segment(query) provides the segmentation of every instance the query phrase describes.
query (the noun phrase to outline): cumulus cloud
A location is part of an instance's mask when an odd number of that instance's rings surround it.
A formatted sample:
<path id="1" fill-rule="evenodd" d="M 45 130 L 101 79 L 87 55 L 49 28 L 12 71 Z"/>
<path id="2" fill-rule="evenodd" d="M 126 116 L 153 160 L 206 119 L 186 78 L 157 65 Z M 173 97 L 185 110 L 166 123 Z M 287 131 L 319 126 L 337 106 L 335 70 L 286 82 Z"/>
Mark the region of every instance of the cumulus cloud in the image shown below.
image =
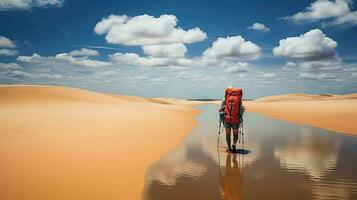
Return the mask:
<path id="1" fill-rule="evenodd" d="M 0 57 L 1 55 L 6 56 L 14 56 L 18 54 L 18 51 L 17 50 L 9 49 L 0 49 Z"/>
<path id="2" fill-rule="evenodd" d="M 103 67 L 110 66 L 111 64 L 111 63 L 103 61 L 93 60 L 89 59 L 86 57 L 75 57 L 67 53 L 60 53 L 62 54 L 57 54 L 54 58 L 55 61 L 63 62 L 64 63 L 68 63 L 75 66 L 84 67 Z"/>
<path id="3" fill-rule="evenodd" d="M 22 69 L 22 67 L 16 63 L 0 63 L 0 70 L 11 70 Z"/>
<path id="4" fill-rule="evenodd" d="M 82 50 L 78 50 L 72 51 L 68 53 L 61 53 L 54 56 L 45 57 L 35 53 L 33 55 L 29 56 L 19 56 L 16 60 L 20 62 L 36 64 L 47 65 L 51 64 L 52 65 L 67 65 L 83 67 L 104 67 L 109 66 L 112 64 L 109 62 L 96 60 L 88 59 L 88 56 L 97 55 L 99 55 L 92 50 L 88 49 L 84 49 L 86 50 L 80 49 Z"/>
<path id="5" fill-rule="evenodd" d="M 0 3 L 0 10 L 26 10 L 30 9 L 34 7 L 46 7 L 53 6 L 60 7 L 64 4 L 64 0 L 1 0 Z"/>
<path id="6" fill-rule="evenodd" d="M 3 36 L 0 36 L 0 56 L 13 56 L 18 54 L 18 51 L 13 49 L 16 48 L 16 44 L 14 42 L 7 38 Z"/>
<path id="7" fill-rule="evenodd" d="M 282 70 L 288 70 L 288 71 L 296 69 L 297 64 L 294 62 L 290 62 L 290 61 L 286 63 L 282 68 Z"/>
<path id="8" fill-rule="evenodd" d="M 337 42 L 330 38 L 325 35 L 321 30 L 317 29 L 313 29 L 299 36 L 295 37 L 290 37 L 283 39 L 279 41 L 279 45 L 273 49 L 273 54 L 277 56 L 281 56 L 294 59 L 309 60 L 313 60 L 330 59 L 334 58 L 336 53 L 335 49 L 337 46 Z"/>
<path id="9" fill-rule="evenodd" d="M 96 34 L 101 35 L 106 34 L 105 38 L 108 43 L 128 45 L 160 45 L 164 44 L 187 43 L 185 44 L 201 41 L 207 38 L 207 35 L 197 27 L 187 30 L 185 30 L 177 26 L 178 19 L 173 15 L 162 15 L 156 18 L 156 17 L 144 14 L 146 15 L 142 15 L 133 17 L 129 17 L 125 15 L 120 16 L 116 15 L 111 15 L 97 23 L 94 30 Z"/>
<path id="10" fill-rule="evenodd" d="M 33 63 L 37 63 L 42 61 L 43 57 L 42 58 L 39 54 L 35 53 L 33 55 L 29 56 L 21 56 L 17 57 L 17 59 L 16 60 L 20 62 L 24 62 L 31 63 L 29 62 Z"/>
<path id="11" fill-rule="evenodd" d="M 73 50 L 69 52 L 69 55 L 75 57 L 84 57 L 97 56 L 99 55 L 98 51 L 90 49 L 84 48 L 79 49 L 81 50 Z"/>
<path id="12" fill-rule="evenodd" d="M 32 79 L 36 80 L 41 79 L 51 79 L 49 80 L 56 79 L 62 79 L 63 77 L 63 75 L 59 74 L 51 74 L 39 73 L 35 73 L 19 70 L 10 70 L 2 72 L 0 74 L 5 75 L 8 77 L 19 78 Z"/>
<path id="13" fill-rule="evenodd" d="M 117 75 L 117 71 L 109 70 L 107 71 L 103 71 L 95 73 L 100 77 L 107 76 L 112 76 Z"/>
<path id="14" fill-rule="evenodd" d="M 0 36 L 0 48 L 16 48 L 16 44 L 14 42 L 7 38 L 3 36 Z"/>
<path id="15" fill-rule="evenodd" d="M 264 78 L 268 79 L 275 78 L 276 77 L 276 73 L 272 72 L 261 72 L 257 74 L 257 77 L 260 78 Z"/>
<path id="16" fill-rule="evenodd" d="M 357 11 L 355 11 L 339 17 L 335 19 L 330 22 L 324 24 L 324 25 L 329 26 L 346 25 L 357 25 Z"/>
<path id="17" fill-rule="evenodd" d="M 115 63 L 119 63 L 123 64 L 136 66 L 153 67 L 176 67 L 189 66 L 193 64 L 193 61 L 185 58 L 180 58 L 160 57 L 143 57 L 135 53 L 116 53 L 111 56 L 111 60 Z"/>
<path id="18" fill-rule="evenodd" d="M 157 57 L 184 57 L 186 52 L 187 52 L 187 49 L 185 45 L 181 43 L 177 43 L 179 44 L 158 45 L 151 45 L 143 46 L 142 49 L 144 53 L 150 56 Z"/>
<path id="19" fill-rule="evenodd" d="M 229 73 L 243 73 L 248 71 L 248 63 L 244 62 L 240 62 L 236 63 L 229 63 L 225 64 L 228 66 L 222 71 Z"/>
<path id="20" fill-rule="evenodd" d="M 335 81 L 348 81 L 350 77 L 351 79 L 354 68 L 354 65 L 345 64 L 341 62 L 342 61 L 338 59 L 334 59 L 332 60 L 307 61 L 297 62 L 299 63 L 294 63 L 294 66 L 288 67 L 282 67 L 284 68 L 282 69 L 287 68 L 287 70 L 296 72 L 298 73 L 298 77 L 302 79 L 317 80 L 323 81 L 332 79 Z"/>
<path id="21" fill-rule="evenodd" d="M 212 47 L 211 47 L 204 51 L 203 56 L 203 57 L 207 58 L 226 59 L 246 60 L 250 60 L 257 59 L 261 54 L 261 48 L 257 45 L 252 42 L 248 41 L 247 41 L 241 36 L 231 36 L 233 37 L 220 38 L 222 37 L 218 38 L 214 43 L 213 41 Z"/>
<path id="22" fill-rule="evenodd" d="M 336 78 L 336 76 L 330 73 L 320 73 L 316 74 L 318 73 L 306 72 L 300 72 L 299 76 L 304 79 L 319 80 L 328 79 L 332 79 Z"/>
<path id="23" fill-rule="evenodd" d="M 344 24 L 355 25 L 357 24 L 357 17 L 356 11 L 351 11 L 350 5 L 351 6 L 353 2 L 350 0 L 317 0 L 304 10 L 293 15 L 288 17 L 284 17 L 284 19 L 290 20 L 297 23 L 307 22 L 311 22 L 324 20 L 323 25 L 340 25 Z"/>
<path id="24" fill-rule="evenodd" d="M 347 14 L 350 10 L 348 5 L 349 1 L 347 0 L 337 0 L 333 1 L 327 0 L 318 0 L 314 2 L 308 7 L 307 7 L 305 11 L 296 13 L 296 14 L 290 17 L 289 18 L 295 21 L 311 21 L 341 16 Z"/>
<path id="25" fill-rule="evenodd" d="M 2 73 L 3 74 L 11 77 L 22 78 L 37 78 L 34 74 L 27 72 L 19 70 L 9 70 Z"/>
<path id="26" fill-rule="evenodd" d="M 256 22 L 251 25 L 252 26 L 247 27 L 247 29 L 254 30 L 254 31 L 269 32 L 271 31 L 270 28 L 261 23 Z"/>
<path id="27" fill-rule="evenodd" d="M 302 71 L 307 72 L 317 72 L 328 71 L 341 70 L 342 68 L 341 63 L 338 61 L 313 61 L 311 62 L 302 62 L 299 66 Z"/>
<path id="28" fill-rule="evenodd" d="M 213 77 L 209 75 L 205 74 L 199 74 L 191 73 L 183 71 L 184 72 L 181 72 L 177 73 L 175 77 L 178 79 L 185 79 L 185 81 L 202 82 L 206 82 L 212 80 Z"/>
<path id="29" fill-rule="evenodd" d="M 153 84 L 163 84 L 169 81 L 170 80 L 166 77 L 157 77 L 150 79 L 150 82 Z"/>

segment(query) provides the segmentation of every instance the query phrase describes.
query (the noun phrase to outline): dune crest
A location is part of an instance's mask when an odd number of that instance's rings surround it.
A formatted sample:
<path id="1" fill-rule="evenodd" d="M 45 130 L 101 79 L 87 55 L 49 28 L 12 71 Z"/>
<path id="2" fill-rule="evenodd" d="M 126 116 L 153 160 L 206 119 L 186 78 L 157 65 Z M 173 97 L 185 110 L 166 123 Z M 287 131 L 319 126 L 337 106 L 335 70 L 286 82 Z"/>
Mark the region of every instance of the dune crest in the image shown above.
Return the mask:
<path id="1" fill-rule="evenodd" d="M 257 99 L 253 101 L 246 101 L 245 104 L 248 112 L 256 112 L 275 118 L 292 122 L 314 126 L 348 134 L 357 135 L 357 128 L 356 124 L 357 120 L 357 93 L 345 95 L 335 95 L 325 94 L 321 95 L 301 94 L 290 94 L 265 97 Z"/>
<path id="2" fill-rule="evenodd" d="M 161 156 L 178 145 L 197 123 L 193 117 L 199 113 L 197 109 L 160 100 L 154 100 L 145 98 L 103 94 L 80 89 L 55 86 L 0 86 L 0 164 L 0 199 L 140 199 L 147 167 Z M 22 192 L 17 192 L 19 187 Z"/>

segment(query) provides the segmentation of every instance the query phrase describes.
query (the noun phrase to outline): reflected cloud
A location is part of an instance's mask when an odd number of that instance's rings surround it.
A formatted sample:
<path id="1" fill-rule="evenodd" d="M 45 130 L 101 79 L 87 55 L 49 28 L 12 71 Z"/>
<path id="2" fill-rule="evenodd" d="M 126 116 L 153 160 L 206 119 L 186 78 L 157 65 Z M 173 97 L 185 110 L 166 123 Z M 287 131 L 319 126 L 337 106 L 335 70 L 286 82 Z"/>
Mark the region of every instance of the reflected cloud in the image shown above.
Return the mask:
<path id="1" fill-rule="evenodd" d="M 207 171 L 207 167 L 200 163 L 187 158 L 187 148 L 178 148 L 163 157 L 156 163 L 150 167 L 150 173 L 147 174 L 146 179 L 152 181 L 159 181 L 163 184 L 168 186 L 172 186 L 176 185 L 176 178 L 181 177 L 187 176 L 193 179 L 197 179 L 201 176 Z"/>
<path id="2" fill-rule="evenodd" d="M 250 151 L 247 155 L 226 153 L 224 132 L 221 132 L 221 141 L 220 146 L 217 150 L 217 128 L 216 107 L 210 106 L 202 106 L 203 112 L 198 118 L 199 124 L 177 149 L 173 150 L 156 162 L 148 169 L 142 196 L 145 200 L 164 199 L 178 200 L 187 199 L 242 199 L 287 199 L 291 200 L 310 199 L 356 199 L 357 184 L 355 171 L 356 161 L 352 160 L 355 156 L 357 140 L 348 136 L 321 129 L 293 124 L 268 118 L 257 114 L 247 113 L 245 123 L 245 142 L 244 149 Z M 243 144 L 239 144 L 238 149 L 243 149 Z"/>
<path id="3" fill-rule="evenodd" d="M 330 172 L 331 169 L 335 168 L 337 161 L 338 155 L 338 151 L 341 142 L 332 137 L 325 137 L 315 132 L 317 131 L 312 132 L 313 129 L 302 127 L 300 133 L 301 134 L 296 134 L 296 137 L 292 137 L 286 144 L 278 146 L 274 149 L 274 154 L 275 158 L 279 160 L 281 167 L 288 170 L 297 171 L 301 171 L 306 172 L 310 177 L 320 179 Z"/>
<path id="4" fill-rule="evenodd" d="M 306 189 L 311 191 L 312 195 L 313 196 L 315 200 L 339 199 L 354 199 L 350 196 L 357 187 L 357 184 L 345 179 L 337 179 L 339 180 L 331 181 L 326 181 L 322 182 L 318 181 L 314 183 L 307 188 Z"/>

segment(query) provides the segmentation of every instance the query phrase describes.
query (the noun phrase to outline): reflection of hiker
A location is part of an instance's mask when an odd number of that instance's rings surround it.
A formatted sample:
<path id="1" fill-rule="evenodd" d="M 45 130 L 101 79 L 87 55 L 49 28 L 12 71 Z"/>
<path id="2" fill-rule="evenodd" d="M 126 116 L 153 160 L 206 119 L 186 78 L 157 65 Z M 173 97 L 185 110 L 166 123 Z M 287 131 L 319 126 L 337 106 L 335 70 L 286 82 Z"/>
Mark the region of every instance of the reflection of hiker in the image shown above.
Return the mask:
<path id="1" fill-rule="evenodd" d="M 224 98 L 222 101 L 221 106 L 219 110 L 220 114 L 220 116 L 224 124 L 226 132 L 226 140 L 228 147 L 229 151 L 231 151 L 235 152 L 236 150 L 236 144 L 238 140 L 238 136 L 239 132 L 238 133 L 239 126 L 242 121 L 242 117 L 244 110 L 244 108 L 242 104 L 242 98 L 243 94 L 241 89 L 237 88 L 234 88 L 230 86 L 226 89 Z M 233 143 L 231 147 L 231 134 L 233 128 Z"/>
<path id="2" fill-rule="evenodd" d="M 222 190 L 221 189 L 221 194 L 224 200 L 236 200 L 240 199 L 241 183 L 240 170 L 238 166 L 237 158 L 237 154 L 233 154 L 233 159 L 231 154 L 227 154 L 226 164 L 225 168 L 225 172 L 223 176 L 221 177 L 220 178 Z"/>

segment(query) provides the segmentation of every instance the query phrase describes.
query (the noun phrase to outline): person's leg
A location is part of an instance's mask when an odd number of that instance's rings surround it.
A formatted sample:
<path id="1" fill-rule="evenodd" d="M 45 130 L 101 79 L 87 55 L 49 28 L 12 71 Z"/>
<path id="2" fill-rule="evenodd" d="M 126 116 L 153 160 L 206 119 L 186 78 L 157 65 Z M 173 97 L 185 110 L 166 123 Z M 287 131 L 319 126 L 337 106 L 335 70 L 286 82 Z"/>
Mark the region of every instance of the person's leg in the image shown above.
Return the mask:
<path id="1" fill-rule="evenodd" d="M 234 128 L 233 130 L 234 140 L 234 144 L 235 146 L 238 140 L 238 129 Z"/>
<path id="2" fill-rule="evenodd" d="M 236 151 L 236 144 L 238 140 L 238 129 L 235 125 L 233 128 L 233 143 L 232 148 L 235 153 Z"/>
<path id="3" fill-rule="evenodd" d="M 225 127 L 226 133 L 226 139 L 227 145 L 229 150 L 231 150 L 231 145 L 230 147 L 231 143 L 231 128 L 229 127 Z"/>

